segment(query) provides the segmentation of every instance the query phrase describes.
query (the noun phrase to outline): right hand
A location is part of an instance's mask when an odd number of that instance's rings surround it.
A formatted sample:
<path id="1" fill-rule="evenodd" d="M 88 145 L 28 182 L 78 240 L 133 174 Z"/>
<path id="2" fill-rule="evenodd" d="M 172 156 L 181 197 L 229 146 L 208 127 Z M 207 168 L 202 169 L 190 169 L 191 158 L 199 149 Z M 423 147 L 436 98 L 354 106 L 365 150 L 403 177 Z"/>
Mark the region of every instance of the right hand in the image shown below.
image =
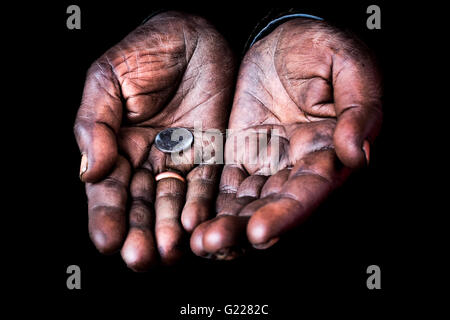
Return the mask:
<path id="1" fill-rule="evenodd" d="M 143 271 L 160 260 L 169 264 L 177 261 L 183 252 L 182 247 L 185 230 L 190 231 L 207 218 L 215 197 L 214 191 L 219 179 L 220 169 L 217 165 L 174 164 L 169 157 L 154 147 L 153 142 L 157 132 L 170 127 L 182 127 L 193 130 L 194 121 L 201 124 L 203 129 L 213 129 L 226 130 L 235 69 L 235 61 L 225 39 L 203 18 L 176 12 L 166 12 L 157 15 L 139 27 L 95 61 L 88 72 L 81 105 L 76 118 L 74 131 L 82 156 L 80 179 L 86 183 L 89 217 L 89 235 L 99 251 L 106 254 L 113 253 L 120 249 L 124 260 L 130 268 L 136 271 Z M 167 169 L 175 169 L 185 175 L 188 185 L 172 178 L 160 180 L 157 184 L 153 177 Z"/>

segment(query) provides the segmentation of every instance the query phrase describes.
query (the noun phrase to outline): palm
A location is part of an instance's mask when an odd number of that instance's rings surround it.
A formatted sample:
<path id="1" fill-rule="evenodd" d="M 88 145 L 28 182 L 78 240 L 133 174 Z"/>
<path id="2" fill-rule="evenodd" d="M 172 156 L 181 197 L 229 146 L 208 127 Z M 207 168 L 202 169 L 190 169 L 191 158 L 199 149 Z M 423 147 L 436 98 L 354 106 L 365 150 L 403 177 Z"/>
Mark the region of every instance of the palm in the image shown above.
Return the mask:
<path id="1" fill-rule="evenodd" d="M 225 166 L 221 179 L 220 190 L 216 205 L 217 217 L 198 226 L 191 240 L 191 247 L 198 255 L 223 259 L 231 259 L 241 254 L 250 244 L 257 248 L 266 248 L 276 242 L 280 235 L 300 224 L 325 198 L 332 190 L 342 183 L 350 171 L 342 162 L 350 166 L 361 161 L 361 155 L 368 158 L 368 146 L 361 141 L 357 142 L 363 149 L 351 150 L 347 146 L 353 138 L 345 120 L 337 118 L 346 112 L 351 113 L 358 108 L 358 102 L 363 102 L 373 120 L 369 127 L 379 125 L 379 84 L 375 74 L 362 79 L 360 66 L 354 66 L 355 55 L 365 63 L 370 71 L 376 70 L 361 44 L 326 25 L 317 21 L 296 19 L 280 26 L 269 35 L 255 44 L 246 55 L 241 66 L 229 126 L 233 131 L 226 144 L 226 159 L 229 164 Z M 249 148 L 236 147 L 236 137 L 249 137 L 256 136 L 255 142 L 264 139 L 255 157 L 249 156 Z M 272 139 L 277 138 L 279 143 L 273 144 L 261 130 L 267 130 Z M 359 99 L 358 94 L 362 94 L 364 100 L 348 103 L 349 97 Z M 372 140 L 376 133 L 376 129 L 364 138 Z M 265 155 L 274 155 L 277 161 L 270 162 Z M 274 145 L 279 152 L 274 154 Z M 347 50 L 354 45 L 354 51 Z M 336 124 L 342 122 L 338 130 Z"/>

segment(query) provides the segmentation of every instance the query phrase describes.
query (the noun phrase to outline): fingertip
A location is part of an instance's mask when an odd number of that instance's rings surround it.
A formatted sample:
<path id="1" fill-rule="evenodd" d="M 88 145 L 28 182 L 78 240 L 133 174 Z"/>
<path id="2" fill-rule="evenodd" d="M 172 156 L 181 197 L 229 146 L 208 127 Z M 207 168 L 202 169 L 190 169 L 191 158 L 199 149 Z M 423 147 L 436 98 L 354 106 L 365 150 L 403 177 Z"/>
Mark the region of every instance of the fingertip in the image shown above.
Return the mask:
<path id="1" fill-rule="evenodd" d="M 118 210 L 113 208 L 99 207 L 94 214 L 91 215 L 95 218 L 89 220 L 89 233 L 92 241 L 99 252 L 106 255 L 112 254 L 118 251 L 122 245 L 125 237 L 125 227 L 126 223 L 124 214 Z"/>
<path id="2" fill-rule="evenodd" d="M 265 220 L 258 217 L 252 217 L 249 222 L 247 229 L 247 236 L 250 242 L 255 248 L 262 247 L 271 240 L 270 227 Z"/>
<path id="3" fill-rule="evenodd" d="M 343 110 L 338 117 L 336 128 L 334 133 L 333 140 L 337 156 L 346 167 L 356 169 L 367 166 L 370 157 L 369 152 L 370 144 L 368 139 L 372 140 L 377 136 L 381 126 L 382 116 L 381 110 L 377 107 L 370 107 L 366 106 L 353 106 Z"/>
<path id="4" fill-rule="evenodd" d="M 258 210 L 250 219 L 247 228 L 247 236 L 250 242 L 255 249 L 261 250 L 266 249 L 274 245 L 279 239 L 279 237 L 273 235 L 273 231 L 268 220 L 261 214 L 257 214 Z"/>
<path id="5" fill-rule="evenodd" d="M 277 200 L 274 200 L 259 208 L 252 216 L 247 226 L 247 236 L 251 244 L 258 249 L 264 249 L 268 248 L 276 243 L 282 234 L 298 225 L 305 219 L 305 215 L 300 213 L 303 211 L 298 202 L 290 198 L 285 197 Z"/>
<path id="6" fill-rule="evenodd" d="M 179 224 L 174 224 L 156 228 L 156 240 L 158 248 L 159 253 L 161 258 L 161 262 L 165 265 L 172 265 L 176 263 L 182 256 L 184 252 L 182 245 L 183 231 Z"/>
<path id="7" fill-rule="evenodd" d="M 128 235 L 126 240 L 123 246 L 121 251 L 121 255 L 124 261 L 128 267 L 132 270 L 136 272 L 143 272 L 147 271 L 156 265 L 158 259 L 154 245 L 151 236 L 142 230 L 138 229 L 132 229 Z"/>
<path id="8" fill-rule="evenodd" d="M 80 177 L 81 181 L 91 183 L 96 182 L 105 177 L 111 170 L 117 161 L 118 155 L 117 147 L 115 135 L 109 130 L 100 127 L 93 130 L 92 136 L 96 138 L 84 138 L 89 140 L 88 142 L 84 142 L 83 145 L 86 146 L 86 151 L 82 151 L 82 156 L 80 168 Z"/>
<path id="9" fill-rule="evenodd" d="M 208 227 L 204 234 L 202 242 L 204 250 L 220 259 L 224 259 L 225 260 L 234 258 L 241 254 L 246 242 L 245 237 L 245 228 L 248 221 L 248 217 L 244 217 L 227 215 L 223 215 L 216 218 Z"/>
<path id="10" fill-rule="evenodd" d="M 204 233 L 206 229 L 209 224 L 209 221 L 205 221 L 207 222 L 202 223 L 195 228 L 192 233 L 190 240 L 190 247 L 194 254 L 198 256 L 202 256 L 203 257 L 207 255 L 207 253 L 204 249 L 203 244 L 203 239 Z"/>
<path id="11" fill-rule="evenodd" d="M 102 179 L 109 174 L 111 170 L 114 166 L 117 160 L 117 150 L 110 152 L 110 154 L 106 156 L 101 156 L 100 160 L 87 156 L 87 160 L 86 160 L 82 160 L 82 167 L 80 165 L 80 181 L 87 183 L 93 183 L 97 182 Z M 86 163 L 83 165 L 83 161 Z"/>
<path id="12" fill-rule="evenodd" d="M 197 202 L 186 203 L 181 216 L 181 221 L 184 228 L 187 232 L 192 233 L 194 229 L 208 218 L 209 214 L 209 210 L 208 205 Z"/>
<path id="13" fill-rule="evenodd" d="M 104 232 L 101 230 L 97 229 L 90 232 L 90 236 L 93 243 L 99 252 L 105 255 L 110 255 L 116 253 L 120 248 L 122 242 L 120 238 L 110 234 Z"/>
<path id="14" fill-rule="evenodd" d="M 211 226 L 205 232 L 202 240 L 203 246 L 207 252 L 214 253 L 228 246 L 230 242 L 230 236 L 227 231 L 220 223 L 216 223 Z"/>
<path id="15" fill-rule="evenodd" d="M 349 138 L 342 138 L 342 136 L 335 134 L 334 141 L 335 148 L 336 154 L 341 162 L 348 168 L 356 169 L 364 167 L 367 163 L 366 157 L 363 144 L 353 141 Z"/>

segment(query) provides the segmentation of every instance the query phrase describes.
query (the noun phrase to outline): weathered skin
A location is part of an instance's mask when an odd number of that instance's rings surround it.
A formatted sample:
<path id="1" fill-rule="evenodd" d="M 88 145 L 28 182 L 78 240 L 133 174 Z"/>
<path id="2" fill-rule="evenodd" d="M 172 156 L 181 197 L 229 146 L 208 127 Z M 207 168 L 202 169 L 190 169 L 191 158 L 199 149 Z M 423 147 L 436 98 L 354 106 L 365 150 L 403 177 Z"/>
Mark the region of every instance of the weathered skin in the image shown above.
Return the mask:
<path id="1" fill-rule="evenodd" d="M 232 156 L 237 163 L 225 166 L 221 177 L 220 192 L 216 204 L 217 217 L 201 224 L 196 228 L 191 238 L 191 248 L 197 255 L 217 259 L 233 259 L 251 246 L 260 249 L 269 248 L 287 231 L 296 227 L 337 187 L 345 180 L 351 171 L 366 165 L 369 160 L 369 149 L 377 134 L 381 123 L 381 80 L 373 59 L 365 46 L 355 38 L 340 31 L 324 22 L 307 19 L 294 19 L 281 25 L 264 38 L 258 41 L 246 54 L 240 68 L 229 125 L 238 135 L 256 128 L 278 129 L 281 137 L 280 167 L 274 175 L 267 174 L 267 166 L 250 164 L 246 161 L 245 148 L 234 147 L 231 139 L 227 139 L 225 156 L 228 162 Z"/>
<path id="2" fill-rule="evenodd" d="M 100 252 L 107 254 L 121 250 L 122 257 L 129 267 L 136 271 L 142 271 L 159 262 L 172 263 L 181 257 L 184 230 L 191 231 L 201 222 L 205 220 L 215 199 L 214 190 L 219 181 L 220 169 L 217 165 L 206 165 L 194 166 L 193 161 L 183 165 L 176 165 L 164 154 L 153 146 L 154 138 L 159 131 L 169 127 L 184 127 L 192 130 L 194 122 L 202 124 L 203 129 L 214 128 L 222 130 L 226 129 L 234 84 L 235 62 L 227 43 L 207 21 L 195 16 L 174 12 L 160 13 L 132 32 L 123 40 L 94 62 L 88 72 L 81 105 L 76 119 L 74 131 L 81 152 L 85 155 L 79 177 L 86 183 L 89 212 L 89 232 L 94 243 Z M 175 169 L 187 176 L 187 185 L 176 179 L 164 179 L 156 183 L 153 177 L 168 168 Z M 82 169 L 87 162 L 87 171 Z"/>

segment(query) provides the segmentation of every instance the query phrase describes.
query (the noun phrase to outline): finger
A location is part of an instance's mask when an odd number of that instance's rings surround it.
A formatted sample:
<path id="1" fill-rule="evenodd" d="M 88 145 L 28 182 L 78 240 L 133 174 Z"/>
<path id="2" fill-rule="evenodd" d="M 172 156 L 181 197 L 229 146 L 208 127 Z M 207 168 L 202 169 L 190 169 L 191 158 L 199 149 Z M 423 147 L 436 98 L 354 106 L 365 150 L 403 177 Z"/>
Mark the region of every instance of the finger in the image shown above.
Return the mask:
<path id="1" fill-rule="evenodd" d="M 187 185 L 186 202 L 182 211 L 181 220 L 182 224 L 186 231 L 192 232 L 196 226 L 197 226 L 208 218 L 212 210 L 214 201 L 217 191 L 217 187 L 219 180 L 219 166 L 215 165 L 199 165 L 190 172 L 187 177 Z"/>
<path id="2" fill-rule="evenodd" d="M 228 260 L 233 259 L 243 254 L 249 246 L 246 236 L 246 227 L 249 217 L 240 215 L 239 211 L 242 207 L 258 198 L 263 185 L 268 178 L 260 175 L 249 176 L 242 180 L 242 170 L 238 168 L 228 167 L 222 182 L 222 187 L 239 184 L 236 193 L 225 193 L 221 196 L 226 196 L 226 198 L 222 198 L 223 203 L 222 208 L 217 217 L 201 227 L 199 231 L 196 231 L 191 240 L 191 246 L 196 254 L 206 257 L 224 260 Z M 225 188 L 221 190 L 235 191 L 235 188 Z"/>
<path id="3" fill-rule="evenodd" d="M 204 234 L 207 229 L 208 225 L 213 221 L 211 220 L 207 220 L 195 228 L 191 236 L 190 241 L 190 246 L 194 254 L 195 254 L 202 257 L 209 258 L 212 256 L 204 249 L 203 244 L 203 240 Z"/>
<path id="4" fill-rule="evenodd" d="M 183 252 L 182 241 L 185 234 L 180 222 L 180 216 L 185 199 L 186 188 L 185 183 L 175 178 L 166 178 L 161 180 L 157 184 L 155 206 L 156 215 L 155 230 L 157 246 L 163 263 L 168 264 L 172 264 L 180 258 Z"/>
<path id="5" fill-rule="evenodd" d="M 259 175 L 252 175 L 243 180 L 240 186 L 239 187 L 237 194 L 236 193 L 237 198 L 246 197 L 254 198 L 259 198 L 261 190 L 267 179 L 267 176 Z"/>
<path id="6" fill-rule="evenodd" d="M 267 179 L 267 176 L 257 175 L 253 175 L 244 179 L 241 183 L 236 193 L 227 193 L 223 194 L 221 199 L 222 203 L 218 209 L 218 215 L 242 215 L 242 208 L 256 199 L 259 198 L 260 193 L 263 186 Z"/>
<path id="7" fill-rule="evenodd" d="M 204 222 L 197 226 L 193 232 L 190 241 L 190 246 L 194 254 L 198 256 L 211 259 L 228 260 L 235 258 L 243 254 L 249 246 L 249 244 L 245 236 L 245 232 L 248 221 L 248 217 L 242 217 L 223 215 Z"/>
<path id="8" fill-rule="evenodd" d="M 334 135 L 334 143 L 337 155 L 342 162 L 347 166 L 351 168 L 356 168 L 368 164 L 369 160 L 369 146 L 374 140 L 380 129 L 382 117 L 381 104 L 381 78 L 372 58 L 368 54 L 362 53 L 353 53 L 353 57 L 347 57 L 335 56 L 333 63 L 333 83 L 335 107 L 338 121 Z"/>
<path id="9" fill-rule="evenodd" d="M 122 104 L 120 98 L 120 89 L 112 70 L 108 63 L 100 61 L 92 65 L 88 72 L 83 94 L 82 102 L 78 111 L 74 127 L 74 131 L 78 145 L 82 154 L 82 158 L 80 170 L 80 179 L 85 182 L 95 182 L 107 175 L 116 162 L 118 152 L 116 138 L 121 123 L 122 113 Z"/>
<path id="10" fill-rule="evenodd" d="M 230 260 L 238 257 L 245 253 L 249 245 L 246 235 L 246 228 L 249 218 L 245 217 L 228 215 L 221 215 L 213 219 L 206 227 L 203 231 L 202 243 L 202 250 L 208 254 L 208 257 L 221 260 Z"/>
<path id="11" fill-rule="evenodd" d="M 127 160 L 122 157 L 118 157 L 116 164 L 109 176 L 99 182 L 86 184 L 86 192 L 88 199 L 89 225 L 89 234 L 94 244 L 101 253 L 108 254 L 113 253 L 119 249 L 122 244 L 125 237 L 126 229 L 126 217 L 125 213 L 127 198 L 127 192 L 130 176 L 130 166 Z"/>
<path id="12" fill-rule="evenodd" d="M 240 206 L 240 210 L 236 213 L 240 216 L 250 216 L 253 212 L 245 209 L 255 202 L 260 196 L 261 190 L 267 180 L 267 176 L 257 175 L 253 175 L 246 178 L 241 184 L 239 188 L 236 196 L 236 200 Z"/>
<path id="13" fill-rule="evenodd" d="M 152 231 L 154 223 L 154 211 L 155 181 L 153 175 L 149 170 L 142 168 L 135 172 L 130 185 L 131 203 L 129 222 L 129 231 L 126 239 L 121 251 L 121 255 L 128 267 L 135 271 L 146 271 L 158 261 L 158 252 L 155 244 L 154 235 Z"/>
<path id="14" fill-rule="evenodd" d="M 247 229 L 247 236 L 251 243 L 257 248 L 265 248 L 275 243 L 282 234 L 302 223 L 309 215 L 329 194 L 334 189 L 346 178 L 349 173 L 349 169 L 343 167 L 337 159 L 333 150 L 324 150 L 309 154 L 304 159 L 299 161 L 292 169 L 288 179 L 278 194 L 273 194 L 268 197 L 269 201 L 256 208 L 250 219 Z"/>
<path id="15" fill-rule="evenodd" d="M 290 169 L 286 168 L 284 169 L 279 171 L 273 175 L 268 178 L 261 191 L 260 197 L 263 198 L 270 196 L 270 195 L 279 193 L 284 185 L 288 178 L 290 173 Z"/>
<path id="16" fill-rule="evenodd" d="M 239 187 L 248 175 L 240 166 L 230 165 L 226 165 L 222 172 L 221 179 L 219 187 L 219 194 L 216 201 L 216 211 L 218 215 L 228 214 L 229 215 L 236 215 L 244 205 L 248 203 L 249 199 L 248 201 L 244 196 L 238 199 L 236 197 Z"/>

